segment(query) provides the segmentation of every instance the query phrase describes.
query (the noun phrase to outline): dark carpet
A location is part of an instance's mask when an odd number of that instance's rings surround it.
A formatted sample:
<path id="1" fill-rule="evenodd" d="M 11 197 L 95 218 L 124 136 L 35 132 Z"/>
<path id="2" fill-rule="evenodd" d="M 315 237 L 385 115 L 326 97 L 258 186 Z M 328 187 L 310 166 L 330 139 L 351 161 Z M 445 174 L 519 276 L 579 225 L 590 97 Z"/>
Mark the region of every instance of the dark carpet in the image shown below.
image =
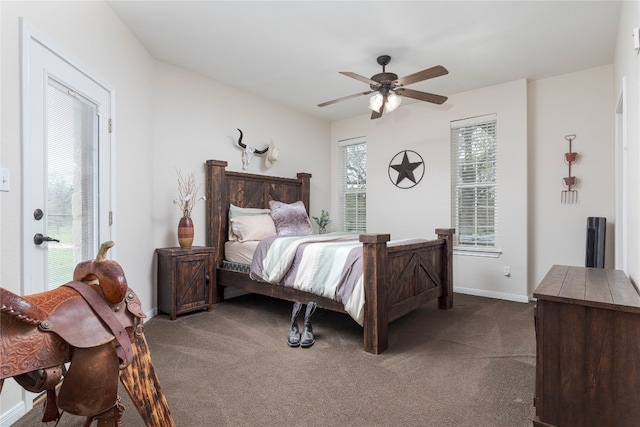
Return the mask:
<path id="1" fill-rule="evenodd" d="M 177 426 L 487 426 L 530 427 L 534 412 L 535 352 L 534 305 L 456 294 L 452 311 L 437 310 L 435 301 L 389 324 L 389 349 L 381 355 L 371 355 L 362 351 L 362 330 L 349 316 L 318 309 L 312 319 L 316 342 L 311 348 L 289 348 L 286 343 L 291 303 L 256 295 L 245 295 L 214 306 L 212 312 L 195 312 L 170 321 L 166 315 L 159 315 L 146 323 L 145 331 L 154 364 Z M 126 409 L 122 423 L 127 427 L 144 425 L 125 392 L 121 392 Z M 40 403 L 13 426 L 40 426 L 42 408 Z M 59 427 L 82 426 L 85 419 L 64 413 Z"/>

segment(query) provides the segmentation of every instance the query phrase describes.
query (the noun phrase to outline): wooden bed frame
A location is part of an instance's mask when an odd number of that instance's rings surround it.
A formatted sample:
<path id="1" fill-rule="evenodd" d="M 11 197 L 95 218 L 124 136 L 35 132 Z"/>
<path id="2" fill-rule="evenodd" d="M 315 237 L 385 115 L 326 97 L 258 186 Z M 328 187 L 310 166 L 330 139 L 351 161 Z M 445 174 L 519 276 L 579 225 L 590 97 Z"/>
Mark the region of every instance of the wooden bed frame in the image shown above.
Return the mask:
<path id="1" fill-rule="evenodd" d="M 386 247 L 390 234 L 362 234 L 359 239 L 363 244 L 363 258 L 365 303 L 364 334 L 364 350 L 370 353 L 379 354 L 388 348 L 388 323 L 437 298 L 439 309 L 450 309 L 453 303 L 452 276 L 453 228 L 436 229 L 437 240 Z M 228 235 L 228 215 L 230 204 L 251 208 L 267 208 L 270 200 L 292 203 L 301 200 L 309 213 L 310 179 L 312 174 L 298 173 L 295 179 L 226 171 L 227 161 L 207 160 L 206 165 L 206 245 L 215 248 L 215 260 L 216 276 L 213 281 L 213 303 L 223 302 L 223 287 L 231 287 L 286 300 L 304 302 L 315 301 L 319 307 L 339 312 L 346 313 L 341 303 L 324 297 L 291 288 L 255 281 L 249 278 L 249 274 L 222 267 L 224 256 L 224 244 Z"/>

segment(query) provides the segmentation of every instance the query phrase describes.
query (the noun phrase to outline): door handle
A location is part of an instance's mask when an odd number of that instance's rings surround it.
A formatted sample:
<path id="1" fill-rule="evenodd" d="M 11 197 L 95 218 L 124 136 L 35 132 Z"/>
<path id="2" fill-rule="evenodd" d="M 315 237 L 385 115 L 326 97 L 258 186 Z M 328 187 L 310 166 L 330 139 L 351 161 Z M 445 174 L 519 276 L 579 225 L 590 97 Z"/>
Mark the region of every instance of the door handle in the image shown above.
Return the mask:
<path id="1" fill-rule="evenodd" d="M 34 244 L 39 245 L 40 245 L 44 242 L 59 242 L 59 240 L 57 239 L 46 236 L 40 233 L 36 233 L 38 234 L 35 234 L 33 240 L 34 240 Z"/>

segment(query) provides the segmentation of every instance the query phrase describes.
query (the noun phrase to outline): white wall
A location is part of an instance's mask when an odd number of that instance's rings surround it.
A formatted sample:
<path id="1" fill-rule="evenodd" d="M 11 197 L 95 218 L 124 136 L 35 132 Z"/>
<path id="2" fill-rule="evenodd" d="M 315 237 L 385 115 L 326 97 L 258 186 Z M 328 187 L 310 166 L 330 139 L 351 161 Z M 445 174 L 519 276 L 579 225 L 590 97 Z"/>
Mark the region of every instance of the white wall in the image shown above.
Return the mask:
<path id="1" fill-rule="evenodd" d="M 606 66 L 529 83 L 529 99 L 530 219 L 530 263 L 529 292 L 537 285 L 552 264 L 584 265 L 585 226 L 587 216 L 602 216 L 607 218 L 606 268 L 614 268 L 615 224 L 614 208 L 615 204 L 614 179 L 615 139 L 614 116 L 622 91 L 623 78 L 626 83 L 626 100 L 625 109 L 628 165 L 627 176 L 627 192 L 621 195 L 626 202 L 628 252 L 626 273 L 637 286 L 640 279 L 640 99 L 640 58 L 633 48 L 632 30 L 640 25 L 640 1 L 624 1 L 622 8 L 613 66 Z M 578 176 L 579 205 L 563 206 L 552 201 L 559 189 L 557 177 L 567 168 L 558 159 L 564 151 L 558 151 L 556 145 L 567 144 L 561 138 L 567 134 L 577 134 L 573 150 L 580 153 L 578 161 L 572 168 L 572 175 Z"/>
<path id="2" fill-rule="evenodd" d="M 618 30 L 614 66 L 615 71 L 614 82 L 614 98 L 609 108 L 610 114 L 614 112 L 622 91 L 623 78 L 626 83 L 626 101 L 624 115 L 626 119 L 627 153 L 629 163 L 627 179 L 628 184 L 627 191 L 623 196 L 626 200 L 627 206 L 626 214 L 628 219 L 626 234 L 628 239 L 627 274 L 636 285 L 640 285 L 640 57 L 633 47 L 632 30 L 640 26 L 640 1 L 623 1 L 622 5 L 621 18 Z"/>
<path id="3" fill-rule="evenodd" d="M 244 132 L 243 142 L 258 149 L 266 148 L 271 140 L 279 149 L 278 161 L 271 167 L 267 169 L 264 156 L 255 155 L 246 172 L 289 177 L 295 177 L 298 172 L 312 173 L 310 210 L 312 215 L 318 215 L 321 209 L 329 209 L 329 126 L 327 122 L 294 112 L 246 93 L 164 63 L 158 62 L 154 73 L 153 166 L 154 185 L 153 222 L 155 247 L 177 246 L 177 226 L 181 211 L 171 202 L 177 195 L 176 168 L 180 169 L 183 175 L 193 172 L 198 183 L 204 184 L 205 176 L 204 161 L 211 159 L 228 161 L 227 170 L 242 171 L 242 150 L 237 143 L 239 135 L 238 128 Z M 201 202 L 194 208 L 193 217 L 196 232 L 193 245 L 205 245 L 205 204 Z M 200 194 L 204 194 L 204 186 Z"/>
<path id="4" fill-rule="evenodd" d="M 329 207 L 329 123 L 302 115 L 247 94 L 154 60 L 103 1 L 21 2 L 1 1 L 1 101 L 0 160 L 11 172 L 11 192 L 1 194 L 0 241 L 0 285 L 17 293 L 22 293 L 21 256 L 25 240 L 21 234 L 21 224 L 26 215 L 21 209 L 22 163 L 20 120 L 20 81 L 19 18 L 23 17 L 41 33 L 50 39 L 84 67 L 115 88 L 114 138 L 116 147 L 115 259 L 123 266 L 129 284 L 139 295 L 145 312 L 152 314 L 156 306 L 155 275 L 155 247 L 177 246 L 176 233 L 179 211 L 171 202 L 177 196 L 176 167 L 185 173 L 194 172 L 199 182 L 204 183 L 204 162 L 209 159 L 228 160 L 230 170 L 242 170 L 240 151 L 234 145 L 239 127 L 245 132 L 246 142 L 260 148 L 272 138 L 280 148 L 280 158 L 274 167 L 268 170 L 255 158 L 248 171 L 294 177 L 297 172 L 312 172 L 311 203 L 312 214 Z M 0 401 L 0 424 L 8 425 L 30 408 L 17 384 L 10 379 L 4 386 Z M 195 245 L 204 245 L 204 203 L 193 212 L 196 230 Z"/>
<path id="5" fill-rule="evenodd" d="M 614 149 L 615 143 L 613 122 L 613 67 L 609 65 L 592 69 L 551 78 L 530 82 L 528 86 L 529 120 L 529 168 L 530 172 L 529 199 L 529 262 L 530 266 L 529 292 L 533 291 L 553 264 L 585 266 L 586 231 L 587 217 L 605 217 L 607 221 L 605 263 L 606 268 L 613 268 L 614 228 Z M 572 165 L 571 175 L 577 177 L 577 204 L 561 204 L 561 193 L 564 189 L 561 179 L 568 176 L 568 166 L 564 161 L 564 154 L 570 150 L 565 135 L 576 134 L 571 150 L 578 153 L 577 161 Z"/>
<path id="6" fill-rule="evenodd" d="M 499 243 L 502 254 L 499 258 L 476 257 L 459 255 L 454 256 L 454 286 L 456 291 L 523 301 L 527 300 L 527 185 L 527 121 L 526 80 L 520 80 L 451 96 L 445 105 L 439 106 L 423 103 L 404 104 L 394 112 L 372 121 L 369 114 L 332 123 L 332 177 L 339 177 L 339 152 L 336 141 L 365 135 L 367 142 L 367 231 L 390 233 L 395 238 L 423 236 L 433 239 L 435 228 L 451 227 L 450 184 L 450 121 L 482 115 L 496 113 L 498 122 L 498 193 L 499 206 L 497 224 Z M 410 189 L 397 189 L 388 178 L 388 163 L 396 153 L 408 149 L 418 152 L 426 162 L 425 176 L 418 185 Z M 332 181 L 333 216 L 338 214 L 339 182 Z M 505 264 L 511 267 L 511 277 L 502 276 Z"/>

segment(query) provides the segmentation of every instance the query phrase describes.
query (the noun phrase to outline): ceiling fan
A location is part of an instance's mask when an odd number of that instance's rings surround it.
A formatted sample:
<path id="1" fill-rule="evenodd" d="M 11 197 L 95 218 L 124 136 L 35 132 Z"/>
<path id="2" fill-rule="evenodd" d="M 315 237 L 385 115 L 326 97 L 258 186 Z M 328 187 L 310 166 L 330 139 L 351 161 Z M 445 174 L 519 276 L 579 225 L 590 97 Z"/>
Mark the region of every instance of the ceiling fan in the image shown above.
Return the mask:
<path id="1" fill-rule="evenodd" d="M 405 88 L 404 86 L 414 83 L 448 74 L 448 70 L 444 67 L 439 65 L 420 71 L 402 78 L 398 78 L 397 74 L 386 72 L 386 67 L 392 58 L 388 55 L 382 55 L 377 58 L 377 63 L 382 66 L 382 72 L 368 78 L 352 72 L 341 72 L 339 73 L 363 82 L 369 84 L 371 90 L 354 94 L 318 104 L 318 108 L 336 103 L 341 101 L 375 93 L 371 98 L 369 108 L 373 110 L 371 117 L 372 120 L 381 117 L 384 111 L 391 112 L 401 103 L 401 96 L 407 97 L 422 101 L 438 104 L 444 103 L 448 97 Z"/>

